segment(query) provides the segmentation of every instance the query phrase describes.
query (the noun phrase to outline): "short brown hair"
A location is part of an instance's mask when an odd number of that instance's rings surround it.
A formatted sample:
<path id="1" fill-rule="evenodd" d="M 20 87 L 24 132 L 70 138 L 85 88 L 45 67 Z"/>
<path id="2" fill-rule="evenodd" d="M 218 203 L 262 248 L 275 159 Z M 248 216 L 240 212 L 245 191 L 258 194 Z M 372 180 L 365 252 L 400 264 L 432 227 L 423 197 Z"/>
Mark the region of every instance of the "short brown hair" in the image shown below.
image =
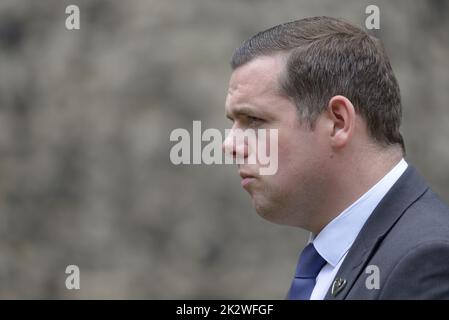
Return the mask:
<path id="1" fill-rule="evenodd" d="M 301 119 L 306 121 L 312 128 L 317 118 L 325 109 L 331 97 L 342 94 L 354 104 L 357 113 L 365 119 L 371 136 L 378 142 L 385 146 L 399 144 L 405 153 L 404 141 L 399 130 L 402 114 L 399 86 L 392 70 L 389 60 L 379 39 L 370 35 L 360 28 L 340 19 L 328 17 L 311 17 L 275 26 L 253 36 L 236 49 L 232 57 L 231 66 L 235 69 L 257 57 L 283 52 L 288 54 L 286 67 L 280 80 L 280 87 L 286 95 L 292 98 L 296 105 Z"/>

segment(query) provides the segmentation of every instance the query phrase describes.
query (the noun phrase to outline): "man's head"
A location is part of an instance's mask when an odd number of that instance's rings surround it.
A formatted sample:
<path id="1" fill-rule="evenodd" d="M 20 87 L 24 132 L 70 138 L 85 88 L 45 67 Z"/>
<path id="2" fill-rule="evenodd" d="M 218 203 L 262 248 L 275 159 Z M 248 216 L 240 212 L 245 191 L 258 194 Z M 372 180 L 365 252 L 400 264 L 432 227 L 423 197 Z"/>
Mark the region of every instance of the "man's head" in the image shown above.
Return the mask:
<path id="1" fill-rule="evenodd" d="M 261 32 L 244 42 L 234 53 L 231 63 L 233 69 L 226 104 L 226 113 L 233 121 L 233 128 L 245 129 L 250 128 L 278 129 L 278 172 L 272 176 L 261 176 L 256 174 L 257 165 L 240 165 L 241 175 L 253 175 L 253 179 L 245 180 L 244 186 L 251 195 L 258 213 L 272 222 L 299 226 L 314 231 L 336 213 L 314 213 L 326 208 L 324 202 L 333 202 L 339 192 L 344 199 L 346 190 L 337 190 L 349 182 L 344 175 L 355 179 L 355 172 L 360 171 L 360 186 L 369 185 L 368 178 L 364 178 L 364 172 L 370 172 L 373 176 L 375 170 L 365 167 L 398 157 L 404 150 L 404 143 L 399 130 L 401 119 L 401 108 L 399 88 L 387 57 L 379 41 L 362 30 L 344 21 L 326 17 L 314 17 L 283 24 Z M 227 139 L 224 144 L 225 150 L 235 153 L 239 148 Z M 358 194 L 352 190 L 346 194 Z"/>

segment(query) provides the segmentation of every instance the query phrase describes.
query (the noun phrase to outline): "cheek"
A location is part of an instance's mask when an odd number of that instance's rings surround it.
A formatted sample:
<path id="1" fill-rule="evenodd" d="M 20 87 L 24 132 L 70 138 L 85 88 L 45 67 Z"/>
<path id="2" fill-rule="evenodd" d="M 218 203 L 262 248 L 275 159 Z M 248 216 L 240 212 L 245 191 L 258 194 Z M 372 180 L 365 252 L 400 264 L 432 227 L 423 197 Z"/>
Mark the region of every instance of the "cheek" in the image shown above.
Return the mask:
<path id="1" fill-rule="evenodd" d="M 314 141 L 312 138 L 311 133 L 299 133 L 295 132 L 286 136 L 280 137 L 278 154 L 279 156 L 279 168 L 278 172 L 284 182 L 288 182 L 292 184 L 296 183 L 311 171 L 318 160 L 318 148 L 314 145 Z"/>
<path id="2" fill-rule="evenodd" d="M 298 177 L 301 173 L 302 163 L 302 151 L 298 148 L 302 147 L 297 142 L 293 141 L 287 137 L 280 137 L 278 147 L 278 169 L 276 174 L 269 179 L 273 182 L 273 187 L 280 188 L 280 189 L 291 188 L 295 183 Z"/>
<path id="3" fill-rule="evenodd" d="M 302 161 L 301 159 L 307 154 L 308 150 L 306 149 L 307 145 L 303 142 L 303 138 L 299 134 L 295 132 L 296 133 L 287 133 L 279 137 L 278 151 L 280 162 L 282 162 L 284 166 L 290 166 Z"/>

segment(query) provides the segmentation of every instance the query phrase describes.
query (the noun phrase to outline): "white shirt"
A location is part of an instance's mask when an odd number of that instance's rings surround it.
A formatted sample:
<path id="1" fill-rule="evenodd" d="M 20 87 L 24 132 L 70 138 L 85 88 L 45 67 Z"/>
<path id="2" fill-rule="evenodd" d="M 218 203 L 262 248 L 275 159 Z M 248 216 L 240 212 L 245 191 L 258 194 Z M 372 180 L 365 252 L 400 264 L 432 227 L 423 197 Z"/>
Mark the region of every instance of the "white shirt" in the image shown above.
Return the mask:
<path id="1" fill-rule="evenodd" d="M 324 228 L 316 237 L 310 236 L 318 253 L 328 262 L 321 270 L 317 277 L 315 286 L 310 298 L 310 300 L 323 300 L 326 294 L 349 250 L 366 221 L 382 199 L 394 184 L 404 172 L 408 166 L 405 160 L 401 158 L 401 161 L 377 183 L 357 200 L 330 222 Z"/>

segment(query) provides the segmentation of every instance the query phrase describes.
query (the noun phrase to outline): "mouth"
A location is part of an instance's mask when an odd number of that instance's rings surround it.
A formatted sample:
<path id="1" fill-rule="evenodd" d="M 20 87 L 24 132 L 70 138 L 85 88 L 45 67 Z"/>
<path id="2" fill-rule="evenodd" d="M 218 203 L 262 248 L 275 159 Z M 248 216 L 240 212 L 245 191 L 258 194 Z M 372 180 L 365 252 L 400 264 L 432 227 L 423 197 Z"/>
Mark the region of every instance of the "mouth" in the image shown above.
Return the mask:
<path id="1" fill-rule="evenodd" d="M 240 171 L 239 173 L 242 179 L 241 182 L 242 187 L 244 188 L 248 186 L 253 182 L 255 181 L 256 177 L 248 173 Z"/>

